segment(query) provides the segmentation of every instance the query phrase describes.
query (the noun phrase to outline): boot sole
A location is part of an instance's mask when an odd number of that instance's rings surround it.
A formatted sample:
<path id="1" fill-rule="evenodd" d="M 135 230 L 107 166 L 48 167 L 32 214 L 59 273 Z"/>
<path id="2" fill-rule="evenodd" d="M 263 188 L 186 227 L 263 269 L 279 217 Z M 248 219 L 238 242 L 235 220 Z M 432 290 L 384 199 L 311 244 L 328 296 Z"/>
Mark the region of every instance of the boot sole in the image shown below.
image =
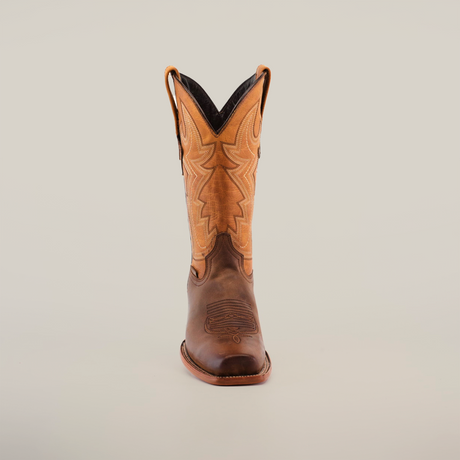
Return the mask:
<path id="1" fill-rule="evenodd" d="M 192 360 L 188 354 L 184 340 L 181 345 L 180 350 L 181 359 L 186 368 L 196 377 L 205 382 L 210 384 L 222 386 L 237 385 L 247 385 L 258 384 L 266 381 L 270 375 L 272 369 L 270 357 L 267 352 L 265 352 L 266 356 L 264 365 L 262 369 L 258 374 L 248 375 L 224 376 L 217 376 L 210 373 L 201 368 Z"/>

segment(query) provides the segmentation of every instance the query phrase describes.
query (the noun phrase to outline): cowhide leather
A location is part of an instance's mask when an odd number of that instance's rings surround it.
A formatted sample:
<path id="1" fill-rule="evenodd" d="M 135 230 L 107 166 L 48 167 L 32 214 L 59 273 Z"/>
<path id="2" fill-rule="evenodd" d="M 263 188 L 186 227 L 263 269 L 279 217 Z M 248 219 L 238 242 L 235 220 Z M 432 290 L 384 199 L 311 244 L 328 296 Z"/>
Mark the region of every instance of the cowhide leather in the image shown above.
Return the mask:
<path id="1" fill-rule="evenodd" d="M 270 68 L 262 66 L 236 90 L 220 112 L 199 84 L 170 65 L 165 72 L 166 85 L 175 117 L 180 159 L 182 164 L 191 241 L 192 257 L 188 285 L 189 309 L 185 343 L 189 355 L 196 364 L 213 375 L 224 376 L 257 374 L 264 365 L 265 351 L 253 289 L 252 250 L 252 224 L 257 168 L 260 152 L 260 141 L 263 113 L 271 77 Z M 169 74 L 173 79 L 175 95 L 174 101 L 169 84 Z"/>

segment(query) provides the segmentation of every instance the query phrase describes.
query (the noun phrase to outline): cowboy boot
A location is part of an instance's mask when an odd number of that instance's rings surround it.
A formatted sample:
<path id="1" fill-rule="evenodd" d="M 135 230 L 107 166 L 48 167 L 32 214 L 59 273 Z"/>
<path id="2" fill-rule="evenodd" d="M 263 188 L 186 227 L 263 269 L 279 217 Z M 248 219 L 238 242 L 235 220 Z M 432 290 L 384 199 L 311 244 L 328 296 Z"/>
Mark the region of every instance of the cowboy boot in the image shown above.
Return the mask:
<path id="1" fill-rule="evenodd" d="M 180 348 L 182 361 L 190 372 L 205 382 L 218 385 L 238 385 L 260 383 L 270 377 L 271 363 L 264 346 L 253 288 L 252 251 L 252 222 L 257 164 L 260 156 L 260 138 L 263 112 L 270 82 L 271 69 L 260 65 L 254 74 L 240 85 L 220 112 L 199 84 L 170 65 L 165 72 L 165 82 L 174 116 L 185 189 L 191 240 L 192 257 L 188 283 L 189 308 L 185 339 Z M 174 83 L 175 101 L 169 85 L 170 74 Z"/>

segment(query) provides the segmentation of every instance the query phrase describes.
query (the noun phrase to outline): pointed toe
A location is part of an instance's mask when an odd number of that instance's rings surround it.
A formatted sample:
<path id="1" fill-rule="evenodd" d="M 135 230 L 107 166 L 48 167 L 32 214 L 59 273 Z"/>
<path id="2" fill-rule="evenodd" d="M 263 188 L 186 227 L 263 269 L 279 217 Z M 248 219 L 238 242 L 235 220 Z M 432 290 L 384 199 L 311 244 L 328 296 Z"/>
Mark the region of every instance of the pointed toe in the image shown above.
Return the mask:
<path id="1" fill-rule="evenodd" d="M 261 361 L 254 356 L 247 354 L 239 354 L 235 355 L 230 355 L 223 358 L 218 364 L 214 370 L 214 375 L 229 376 L 244 376 L 257 374 L 263 366 L 264 360 Z"/>
<path id="2" fill-rule="evenodd" d="M 180 354 L 182 361 L 185 366 L 194 376 L 207 383 L 220 386 L 247 385 L 259 384 L 265 382 L 269 377 L 271 373 L 271 361 L 267 352 L 263 353 L 262 367 L 256 372 L 256 365 L 259 361 L 255 356 L 246 354 L 238 354 L 228 355 L 222 359 L 213 361 L 214 366 L 208 366 L 206 369 L 202 363 L 198 363 L 190 357 L 185 340 L 181 345 Z M 229 375 L 216 375 L 222 373 L 229 373 Z M 237 374 L 237 372 L 242 372 L 242 374 Z"/>

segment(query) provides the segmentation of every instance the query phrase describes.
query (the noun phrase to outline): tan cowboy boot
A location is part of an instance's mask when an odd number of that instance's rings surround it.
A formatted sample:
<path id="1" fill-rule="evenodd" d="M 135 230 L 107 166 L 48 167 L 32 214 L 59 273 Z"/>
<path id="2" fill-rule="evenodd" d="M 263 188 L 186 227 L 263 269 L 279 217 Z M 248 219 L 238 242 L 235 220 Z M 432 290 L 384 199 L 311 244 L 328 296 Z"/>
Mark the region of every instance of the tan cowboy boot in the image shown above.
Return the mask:
<path id="1" fill-rule="evenodd" d="M 260 156 L 260 137 L 263 112 L 270 82 L 270 68 L 259 66 L 255 74 L 240 85 L 220 112 L 200 85 L 170 65 L 165 72 L 165 80 L 176 124 L 179 152 L 184 179 L 192 249 L 192 258 L 188 282 L 189 311 L 185 339 L 181 346 L 181 359 L 190 372 L 205 382 L 218 385 L 238 385 L 260 383 L 267 379 L 271 371 L 270 358 L 265 351 L 253 289 L 252 256 L 252 222 L 257 164 Z M 169 74 L 173 79 L 177 106 L 168 81 Z"/>

